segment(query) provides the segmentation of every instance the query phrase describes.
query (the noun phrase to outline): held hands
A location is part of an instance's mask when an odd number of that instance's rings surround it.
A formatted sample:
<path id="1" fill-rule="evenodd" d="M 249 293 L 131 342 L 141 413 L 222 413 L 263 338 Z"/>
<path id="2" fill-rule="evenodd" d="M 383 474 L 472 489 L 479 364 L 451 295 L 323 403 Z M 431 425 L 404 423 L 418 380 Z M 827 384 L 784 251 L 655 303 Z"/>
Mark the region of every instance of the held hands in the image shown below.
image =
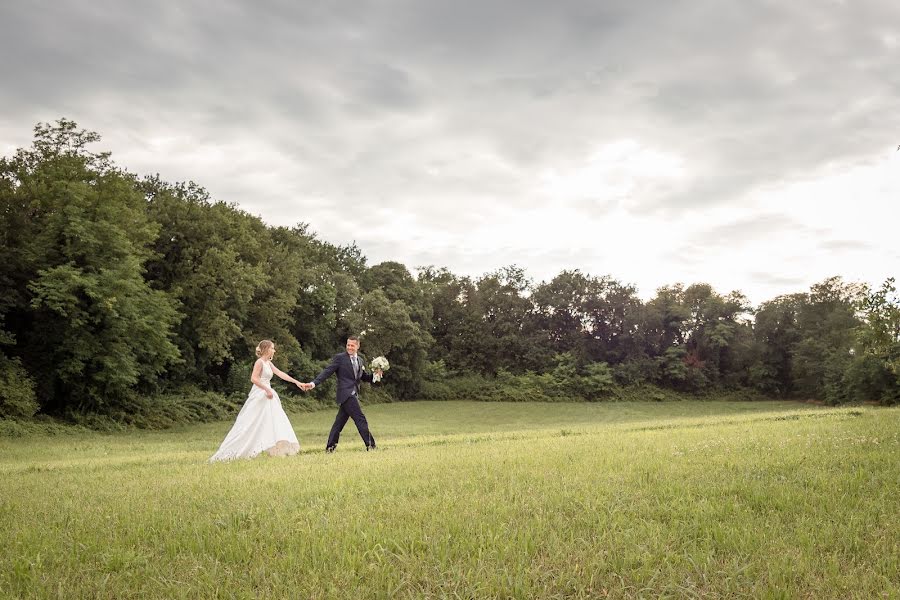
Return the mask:
<path id="1" fill-rule="evenodd" d="M 305 383 L 297 382 L 297 386 L 303 391 L 306 392 L 310 390 L 314 387 L 315 387 L 314 384 L 310 383 Z"/>

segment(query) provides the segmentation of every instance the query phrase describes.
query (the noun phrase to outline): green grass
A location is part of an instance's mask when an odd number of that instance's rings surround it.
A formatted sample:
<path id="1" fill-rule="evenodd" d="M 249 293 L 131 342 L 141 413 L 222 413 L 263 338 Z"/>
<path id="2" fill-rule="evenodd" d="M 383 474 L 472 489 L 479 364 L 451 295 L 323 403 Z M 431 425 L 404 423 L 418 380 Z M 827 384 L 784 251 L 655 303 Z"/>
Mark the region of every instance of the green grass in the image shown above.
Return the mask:
<path id="1" fill-rule="evenodd" d="M 107 435 L 82 433 L 0 439 L 0 596 L 79 598 L 563 598 L 638 597 L 900 598 L 900 410 L 871 408 L 827 409 L 788 403 L 697 402 L 593 404 L 434 403 L 372 405 L 365 409 L 382 450 L 367 454 L 350 423 L 336 455 L 322 453 L 333 411 L 290 415 L 304 449 L 300 456 L 206 465 L 231 423 L 218 423 L 166 431 Z"/>

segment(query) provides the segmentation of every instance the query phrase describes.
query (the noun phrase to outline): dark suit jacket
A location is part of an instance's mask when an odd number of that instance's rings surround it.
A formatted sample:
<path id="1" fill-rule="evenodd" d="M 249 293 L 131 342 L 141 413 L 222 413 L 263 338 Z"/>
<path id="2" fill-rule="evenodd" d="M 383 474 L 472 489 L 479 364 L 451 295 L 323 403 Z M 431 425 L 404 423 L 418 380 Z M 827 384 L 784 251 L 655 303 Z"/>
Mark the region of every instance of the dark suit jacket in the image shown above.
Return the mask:
<path id="1" fill-rule="evenodd" d="M 312 382 L 317 386 L 334 373 L 337 373 L 337 381 L 336 402 L 340 405 L 352 396 L 358 396 L 361 381 L 372 382 L 372 374 L 365 370 L 365 358 L 358 352 L 357 357 L 360 368 L 358 377 L 354 372 L 350 356 L 346 351 L 334 356 L 331 362 Z"/>

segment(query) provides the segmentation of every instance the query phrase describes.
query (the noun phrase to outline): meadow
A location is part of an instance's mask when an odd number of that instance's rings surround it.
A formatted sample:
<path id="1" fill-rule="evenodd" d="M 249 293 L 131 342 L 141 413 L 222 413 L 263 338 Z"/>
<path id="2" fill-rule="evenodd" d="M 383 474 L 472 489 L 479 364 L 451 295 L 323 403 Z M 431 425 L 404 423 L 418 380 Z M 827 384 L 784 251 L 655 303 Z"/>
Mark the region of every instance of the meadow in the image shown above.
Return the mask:
<path id="1" fill-rule="evenodd" d="M 668 598 L 898 598 L 900 587 L 900 409 L 867 407 L 824 408 L 789 402 L 702 402 L 563 404 L 523 403 L 417 402 L 368 406 L 366 412 L 381 449 L 367 454 L 350 423 L 336 454 L 322 452 L 334 411 L 290 414 L 303 449 L 300 455 L 211 465 L 206 462 L 230 426 L 228 421 L 156 432 L 85 433 L 0 438 L 0 596 L 14 598 Z"/>

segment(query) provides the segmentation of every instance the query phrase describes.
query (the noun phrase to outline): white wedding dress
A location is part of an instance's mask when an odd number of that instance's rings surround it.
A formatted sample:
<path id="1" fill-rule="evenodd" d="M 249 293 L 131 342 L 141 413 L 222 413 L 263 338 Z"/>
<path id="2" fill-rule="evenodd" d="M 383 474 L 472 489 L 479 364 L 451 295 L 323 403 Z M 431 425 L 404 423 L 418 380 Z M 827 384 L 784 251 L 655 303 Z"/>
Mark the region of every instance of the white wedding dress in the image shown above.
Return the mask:
<path id="1" fill-rule="evenodd" d="M 300 445 L 276 392 L 272 398 L 267 398 L 264 389 L 254 384 L 234 424 L 217 451 L 208 462 L 223 461 L 244 458 L 252 458 L 264 452 L 272 456 L 286 456 L 298 454 Z M 268 387 L 273 375 L 271 365 L 268 361 L 263 361 L 260 379 Z"/>

